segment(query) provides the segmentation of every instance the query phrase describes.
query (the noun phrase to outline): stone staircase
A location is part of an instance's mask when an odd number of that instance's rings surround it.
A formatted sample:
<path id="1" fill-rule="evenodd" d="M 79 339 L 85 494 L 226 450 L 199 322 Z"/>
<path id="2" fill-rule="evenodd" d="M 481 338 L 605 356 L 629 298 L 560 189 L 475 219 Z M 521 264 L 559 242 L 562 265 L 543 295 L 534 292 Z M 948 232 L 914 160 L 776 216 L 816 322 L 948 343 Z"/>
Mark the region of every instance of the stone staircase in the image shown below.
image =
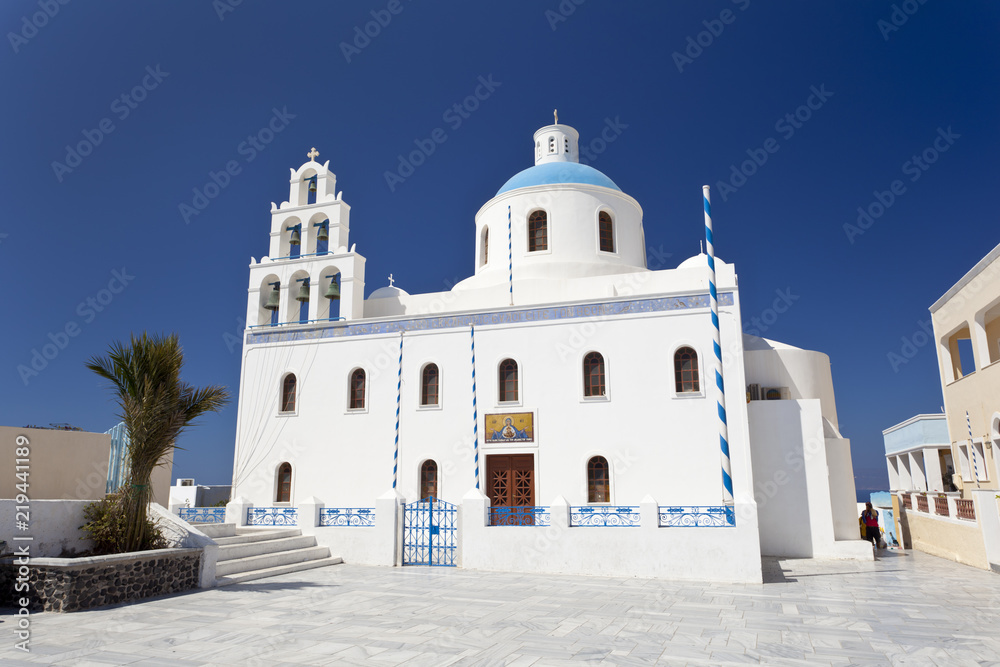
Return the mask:
<path id="1" fill-rule="evenodd" d="M 302 535 L 300 530 L 295 528 L 238 528 L 232 524 L 195 524 L 200 531 L 214 540 L 219 545 L 215 586 L 224 586 L 314 568 L 343 563 L 340 557 L 332 557 L 328 547 L 318 546 L 314 537 Z"/>

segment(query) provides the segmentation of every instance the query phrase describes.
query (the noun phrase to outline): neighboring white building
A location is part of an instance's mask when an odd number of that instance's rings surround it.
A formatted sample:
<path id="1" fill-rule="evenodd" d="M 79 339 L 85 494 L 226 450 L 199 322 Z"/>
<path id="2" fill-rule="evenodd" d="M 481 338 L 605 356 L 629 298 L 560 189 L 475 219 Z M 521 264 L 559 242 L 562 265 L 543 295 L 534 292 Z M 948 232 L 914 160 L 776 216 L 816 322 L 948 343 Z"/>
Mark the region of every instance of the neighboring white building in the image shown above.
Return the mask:
<path id="1" fill-rule="evenodd" d="M 391 283 L 365 296 L 365 260 L 349 242 L 349 213 L 327 164 L 310 161 L 291 172 L 289 200 L 271 208 L 270 255 L 251 265 L 233 483 L 228 520 L 240 523 L 295 523 L 349 562 L 454 564 L 479 569 L 589 573 L 760 582 L 760 554 L 871 558 L 870 548 L 859 540 L 849 442 L 839 435 L 828 357 L 742 334 L 738 282 L 732 265 L 716 260 L 734 504 L 724 503 L 707 257 L 698 254 L 670 270 L 647 269 L 641 206 L 600 171 L 578 163 L 578 133 L 557 123 L 534 133 L 535 165 L 513 176 L 475 216 L 474 274 L 447 292 L 411 295 Z"/>

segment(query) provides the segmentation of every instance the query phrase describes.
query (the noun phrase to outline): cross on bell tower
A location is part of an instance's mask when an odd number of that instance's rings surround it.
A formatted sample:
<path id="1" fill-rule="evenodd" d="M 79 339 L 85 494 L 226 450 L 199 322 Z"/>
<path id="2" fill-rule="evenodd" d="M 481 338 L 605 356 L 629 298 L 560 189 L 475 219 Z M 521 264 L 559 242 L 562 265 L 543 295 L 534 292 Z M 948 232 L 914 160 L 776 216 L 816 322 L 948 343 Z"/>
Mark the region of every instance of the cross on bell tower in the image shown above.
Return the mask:
<path id="1" fill-rule="evenodd" d="M 310 160 L 315 161 L 315 158 L 319 156 L 319 152 L 317 151 L 315 147 L 312 147 L 310 151 L 306 154 L 308 158 L 309 156 Z"/>

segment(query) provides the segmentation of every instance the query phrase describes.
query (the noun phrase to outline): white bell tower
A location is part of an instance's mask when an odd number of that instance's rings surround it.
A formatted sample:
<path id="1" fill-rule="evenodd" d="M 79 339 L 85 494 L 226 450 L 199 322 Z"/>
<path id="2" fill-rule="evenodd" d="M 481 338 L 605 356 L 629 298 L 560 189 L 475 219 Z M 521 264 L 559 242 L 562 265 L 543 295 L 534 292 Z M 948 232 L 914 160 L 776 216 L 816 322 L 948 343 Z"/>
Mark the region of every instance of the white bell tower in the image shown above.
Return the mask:
<path id="1" fill-rule="evenodd" d="M 269 255 L 251 264 L 247 317 L 248 327 L 336 324 L 341 321 L 361 318 L 363 313 L 365 258 L 349 248 L 349 221 L 350 207 L 336 190 L 336 176 L 329 169 L 329 160 L 322 165 L 314 160 L 320 154 L 313 147 L 306 156 L 311 159 L 297 169 L 291 169 L 289 199 L 276 206 L 272 201 Z"/>

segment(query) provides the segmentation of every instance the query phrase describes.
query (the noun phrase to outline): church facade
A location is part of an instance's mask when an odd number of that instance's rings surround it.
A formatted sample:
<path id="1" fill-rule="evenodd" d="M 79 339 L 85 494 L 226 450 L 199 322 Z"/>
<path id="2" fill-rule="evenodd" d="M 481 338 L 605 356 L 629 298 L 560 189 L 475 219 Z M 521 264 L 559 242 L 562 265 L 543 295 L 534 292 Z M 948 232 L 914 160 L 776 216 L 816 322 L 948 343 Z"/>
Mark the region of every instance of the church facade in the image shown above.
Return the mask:
<path id="1" fill-rule="evenodd" d="M 579 162 L 577 131 L 564 124 L 541 127 L 533 136 L 534 165 L 510 178 L 475 216 L 474 274 L 445 292 L 412 295 L 392 283 L 365 296 L 365 260 L 349 242 L 350 211 L 327 164 L 311 160 L 291 172 L 289 200 L 272 206 L 269 255 L 251 265 L 230 520 L 242 525 L 295 524 L 349 562 L 398 565 L 423 563 L 498 570 L 566 572 L 759 582 L 761 555 L 871 557 L 857 534 L 849 442 L 839 435 L 828 357 L 744 334 L 735 267 L 715 260 L 729 453 L 722 454 L 707 256 L 698 254 L 673 269 L 648 269 L 641 206 L 604 174 Z M 732 495 L 725 493 L 724 476 L 731 475 Z"/>

